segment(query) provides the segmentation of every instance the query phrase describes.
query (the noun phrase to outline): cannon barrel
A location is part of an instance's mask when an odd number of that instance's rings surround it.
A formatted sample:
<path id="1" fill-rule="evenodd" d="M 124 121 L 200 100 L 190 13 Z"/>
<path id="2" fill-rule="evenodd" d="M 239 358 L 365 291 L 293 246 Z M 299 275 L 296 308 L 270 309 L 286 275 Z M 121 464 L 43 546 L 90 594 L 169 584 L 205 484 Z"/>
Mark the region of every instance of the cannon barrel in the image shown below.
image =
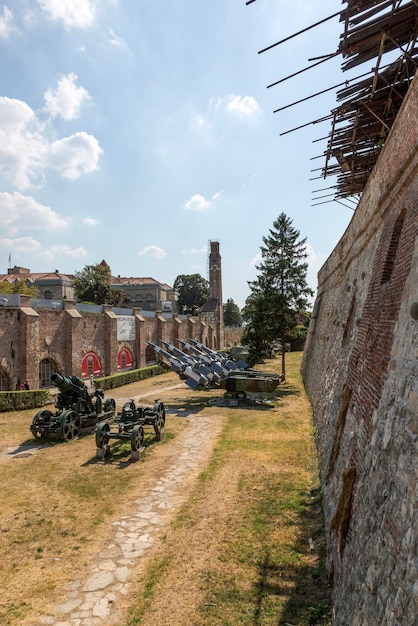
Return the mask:
<path id="1" fill-rule="evenodd" d="M 195 360 L 198 359 L 202 362 L 203 362 L 209 366 L 214 361 L 210 357 L 199 350 L 194 346 L 182 340 L 178 339 L 177 341 L 190 352 L 193 356 Z"/>
<path id="2" fill-rule="evenodd" d="M 172 370 L 176 372 L 176 373 L 180 372 L 185 368 L 187 364 L 171 354 L 159 346 L 149 341 L 146 342 L 152 347 L 156 353 L 160 355 L 164 359 L 166 363 L 170 364 Z"/>
<path id="3" fill-rule="evenodd" d="M 190 365 L 194 365 L 195 361 L 195 360 L 172 344 L 170 344 L 164 340 L 160 340 L 161 343 L 166 347 L 169 352 L 182 361 Z"/>
<path id="4" fill-rule="evenodd" d="M 83 392 L 86 388 L 85 383 L 79 378 L 75 376 L 67 377 L 69 376 L 63 376 L 55 372 L 51 377 L 51 382 L 62 391 L 65 392 L 71 391 L 79 394 Z"/>

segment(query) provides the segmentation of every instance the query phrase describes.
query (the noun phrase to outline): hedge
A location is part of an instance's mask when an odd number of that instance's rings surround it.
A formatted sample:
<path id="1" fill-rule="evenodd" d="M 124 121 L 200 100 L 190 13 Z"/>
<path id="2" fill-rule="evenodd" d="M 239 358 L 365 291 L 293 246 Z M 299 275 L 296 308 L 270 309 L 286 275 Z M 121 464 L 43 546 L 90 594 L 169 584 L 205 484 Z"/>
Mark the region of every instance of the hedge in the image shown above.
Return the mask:
<path id="1" fill-rule="evenodd" d="M 26 410 L 44 406 L 50 402 L 50 391 L 47 389 L 34 390 L 8 391 L 0 392 L 0 412 Z M 142 380 L 165 373 L 168 370 L 159 365 L 153 365 L 147 367 L 101 378 L 94 379 L 95 387 L 105 390 L 112 389 L 124 385 Z"/>
<path id="2" fill-rule="evenodd" d="M 0 412 L 25 410 L 45 406 L 49 401 L 50 397 L 50 393 L 48 389 L 41 389 L 37 390 L 8 391 L 0 392 Z"/>
<path id="3" fill-rule="evenodd" d="M 136 370 L 132 370 L 101 378 L 94 379 L 94 383 L 96 387 L 105 390 L 111 389 L 142 380 L 165 373 L 167 373 L 167 369 L 159 365 L 152 365 Z"/>

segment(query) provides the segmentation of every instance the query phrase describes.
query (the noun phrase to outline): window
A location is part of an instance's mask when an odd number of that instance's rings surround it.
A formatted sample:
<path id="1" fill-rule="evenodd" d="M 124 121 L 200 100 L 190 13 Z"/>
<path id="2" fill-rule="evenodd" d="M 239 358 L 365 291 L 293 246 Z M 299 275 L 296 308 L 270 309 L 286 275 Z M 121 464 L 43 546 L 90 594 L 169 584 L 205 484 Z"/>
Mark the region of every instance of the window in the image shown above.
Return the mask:
<path id="1" fill-rule="evenodd" d="M 55 363 L 47 358 L 40 361 L 39 368 L 39 388 L 46 387 L 52 387 L 53 385 L 51 382 L 51 376 L 57 371 Z"/>
<path id="2" fill-rule="evenodd" d="M 102 375 L 102 369 L 101 362 L 97 354 L 93 352 L 88 352 L 83 358 L 82 362 L 81 367 L 82 378 L 87 378 L 93 375 L 94 377 Z"/>

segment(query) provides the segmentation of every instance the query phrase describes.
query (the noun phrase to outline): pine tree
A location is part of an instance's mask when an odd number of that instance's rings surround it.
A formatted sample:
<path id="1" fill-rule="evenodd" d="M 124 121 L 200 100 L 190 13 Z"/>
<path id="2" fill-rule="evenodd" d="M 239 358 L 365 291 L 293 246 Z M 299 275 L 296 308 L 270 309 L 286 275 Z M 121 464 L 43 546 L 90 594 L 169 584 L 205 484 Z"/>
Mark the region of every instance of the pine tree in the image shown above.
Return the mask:
<path id="1" fill-rule="evenodd" d="M 238 306 L 231 297 L 223 306 L 223 312 L 224 326 L 229 327 L 241 327 L 242 323 L 242 318 L 240 310 Z"/>
<path id="2" fill-rule="evenodd" d="M 291 219 L 282 212 L 273 223 L 268 235 L 262 239 L 263 244 L 260 248 L 262 261 L 255 267 L 259 273 L 256 280 L 248 283 L 251 291 L 244 309 L 244 318 L 247 322 L 242 341 L 249 344 L 252 363 L 270 354 L 272 343 L 277 342 L 281 343 L 282 363 L 282 372 L 285 376 L 285 345 L 295 327 L 299 322 L 298 316 L 308 309 L 308 297 L 314 294 L 308 286 L 306 277 L 308 265 L 305 261 L 307 257 L 306 246 L 306 239 L 299 239 L 300 235 L 299 231 L 293 227 Z"/>

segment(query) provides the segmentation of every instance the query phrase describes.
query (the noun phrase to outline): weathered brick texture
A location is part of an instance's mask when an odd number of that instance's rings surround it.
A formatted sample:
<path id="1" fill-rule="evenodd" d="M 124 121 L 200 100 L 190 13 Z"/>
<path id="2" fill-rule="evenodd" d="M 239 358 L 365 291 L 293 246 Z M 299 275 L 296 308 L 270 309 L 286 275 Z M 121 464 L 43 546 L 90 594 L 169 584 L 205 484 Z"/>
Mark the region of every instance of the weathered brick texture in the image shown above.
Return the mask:
<path id="1" fill-rule="evenodd" d="M 418 322 L 410 308 L 418 299 L 418 83 L 415 78 L 348 228 L 318 275 L 318 292 L 302 365 L 303 378 L 313 407 L 322 486 L 328 549 L 327 562 L 334 584 L 334 626 L 418 625 L 418 518 L 417 513 L 418 479 Z"/>
<path id="2" fill-rule="evenodd" d="M 139 309 L 135 313 L 135 339 L 131 341 L 117 341 L 117 317 L 111 306 L 104 306 L 102 313 L 79 311 L 75 302 L 64 301 L 64 310 L 57 310 L 45 308 L 33 309 L 31 305 L 31 298 L 22 296 L 20 308 L 0 307 L 0 370 L 12 389 L 28 379 L 31 388 L 38 388 L 40 378 L 40 363 L 45 359 L 51 360 L 59 372 L 66 375 L 82 376 L 81 366 L 83 358 L 88 352 L 93 352 L 99 357 L 103 370 L 103 375 L 118 373 L 118 353 L 123 348 L 128 348 L 132 355 L 134 368 L 140 368 L 156 359 L 155 353 L 148 345 L 148 341 L 158 344 L 160 339 L 175 344 L 177 339 L 187 340 L 193 338 L 212 348 L 217 344 L 215 337 L 215 326 L 202 317 L 193 318 L 189 316 L 171 315 L 167 317 L 158 312 L 152 317 L 144 317 Z"/>

